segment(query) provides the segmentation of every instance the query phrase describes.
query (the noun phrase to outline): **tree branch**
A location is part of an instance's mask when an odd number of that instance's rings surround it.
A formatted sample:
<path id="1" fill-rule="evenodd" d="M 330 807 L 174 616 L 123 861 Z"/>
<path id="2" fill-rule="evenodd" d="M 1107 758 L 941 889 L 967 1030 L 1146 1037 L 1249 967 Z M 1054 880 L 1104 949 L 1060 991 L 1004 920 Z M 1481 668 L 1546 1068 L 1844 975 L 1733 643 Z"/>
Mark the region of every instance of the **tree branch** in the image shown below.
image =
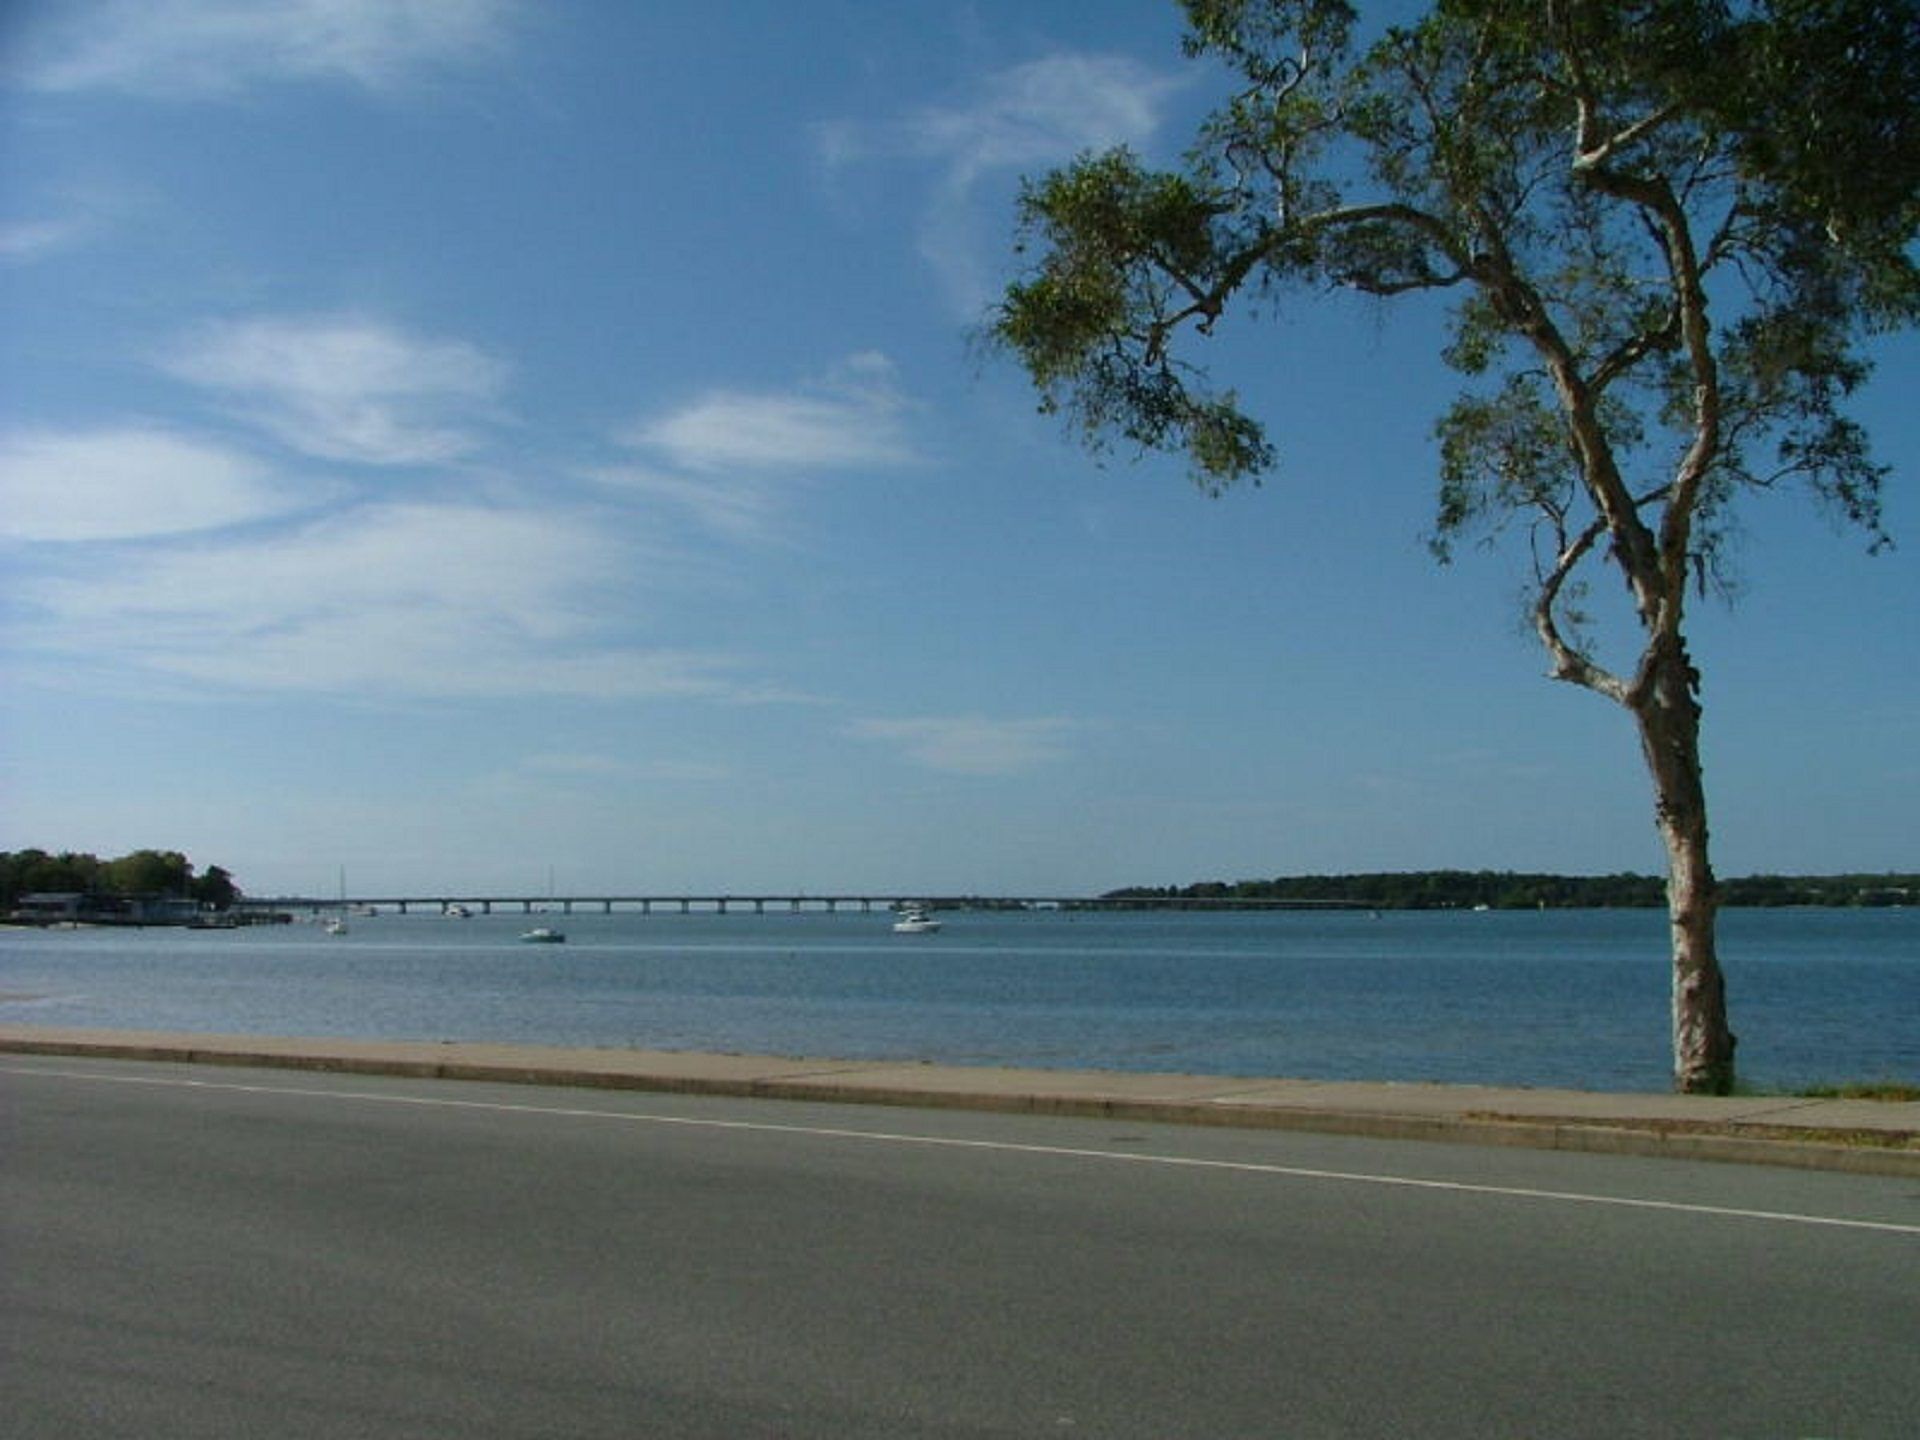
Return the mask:
<path id="1" fill-rule="evenodd" d="M 1560 29 L 1564 63 L 1571 81 L 1577 121 L 1572 171 L 1602 193 L 1640 208 L 1655 228 L 1666 263 L 1673 306 L 1661 330 L 1632 338 L 1604 361 L 1593 382 L 1612 381 L 1665 335 L 1685 350 L 1694 381 L 1693 436 L 1668 489 L 1669 500 L 1661 520 L 1657 545 L 1650 555 L 1624 549 L 1620 559 L 1637 591 L 1651 590 L 1640 610 L 1652 640 L 1647 657 L 1678 635 L 1684 609 L 1688 548 L 1699 491 L 1718 454 L 1720 401 L 1717 366 L 1712 352 L 1700 262 L 1684 209 L 1665 178 L 1630 174 L 1609 163 L 1628 146 L 1681 113 L 1676 102 L 1661 106 L 1615 133 L 1602 134 L 1598 103 L 1572 23 L 1571 6 L 1548 0 L 1550 20 Z"/>
<path id="2" fill-rule="evenodd" d="M 1607 165 L 1617 153 L 1683 113 L 1683 108 L 1676 102 L 1662 107 L 1596 143 L 1588 143 L 1593 130 L 1597 127 L 1597 118 L 1583 89 L 1576 97 L 1579 115 L 1580 140 L 1573 164 L 1576 172 Z"/>
<path id="3" fill-rule="evenodd" d="M 1573 646 L 1561 632 L 1555 613 L 1558 597 L 1569 577 L 1609 527 L 1605 516 L 1598 516 L 1568 544 L 1563 545 L 1551 571 L 1543 579 L 1533 609 L 1533 624 L 1553 662 L 1551 678 L 1579 685 L 1624 705 L 1629 703 L 1629 690 L 1625 682 Z"/>
<path id="4" fill-rule="evenodd" d="M 1674 351 L 1681 342 L 1681 322 L 1678 307 L 1673 307 L 1659 327 L 1640 331 L 1624 340 L 1596 366 L 1591 383 L 1595 394 L 1603 394 L 1623 375 L 1629 372 L 1650 354 Z"/>
<path id="5" fill-rule="evenodd" d="M 1669 324 L 1677 323 L 1677 342 L 1685 350 L 1693 381 L 1693 435 L 1676 470 L 1660 528 L 1659 555 L 1665 601 L 1657 627 L 1667 637 L 1678 633 L 1684 601 L 1690 535 L 1699 491 L 1719 452 L 1721 407 L 1718 367 L 1711 345 L 1707 299 L 1687 217 L 1664 179 L 1649 180 L 1596 165 L 1585 172 L 1601 190 L 1638 206 L 1651 215 L 1659 229 L 1675 304 Z"/>

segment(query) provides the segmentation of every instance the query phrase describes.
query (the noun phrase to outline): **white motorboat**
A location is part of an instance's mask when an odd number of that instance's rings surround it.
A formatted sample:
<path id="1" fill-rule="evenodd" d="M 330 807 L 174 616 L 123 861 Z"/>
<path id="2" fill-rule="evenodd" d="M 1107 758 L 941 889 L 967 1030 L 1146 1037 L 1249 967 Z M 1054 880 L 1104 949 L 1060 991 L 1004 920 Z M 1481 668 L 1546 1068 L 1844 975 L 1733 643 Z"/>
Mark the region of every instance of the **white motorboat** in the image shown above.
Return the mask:
<path id="1" fill-rule="evenodd" d="M 349 931 L 347 919 L 343 915 L 327 919 L 324 923 L 325 934 L 333 935 L 346 935 Z"/>
<path id="2" fill-rule="evenodd" d="M 893 933 L 902 934 L 927 934 L 939 932 L 942 923 L 935 919 L 924 906 L 912 906 L 904 909 L 892 926 Z"/>
<path id="3" fill-rule="evenodd" d="M 566 939 L 565 933 L 549 927 L 541 926 L 524 932 L 519 938 L 523 943 L 544 944 L 564 943 Z"/>

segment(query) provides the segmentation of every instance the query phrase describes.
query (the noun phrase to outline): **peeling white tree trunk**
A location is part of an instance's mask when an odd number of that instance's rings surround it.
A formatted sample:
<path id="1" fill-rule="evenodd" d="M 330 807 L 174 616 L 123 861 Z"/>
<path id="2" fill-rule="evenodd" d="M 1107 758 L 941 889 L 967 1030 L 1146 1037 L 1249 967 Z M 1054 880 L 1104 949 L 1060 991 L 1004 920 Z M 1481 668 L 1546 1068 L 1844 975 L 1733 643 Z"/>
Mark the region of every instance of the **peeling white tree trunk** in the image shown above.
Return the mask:
<path id="1" fill-rule="evenodd" d="M 1716 949 L 1717 886 L 1710 863 L 1707 812 L 1699 749 L 1700 707 L 1693 694 L 1698 681 L 1684 650 L 1677 642 L 1656 660 L 1643 692 L 1631 703 L 1655 791 L 1656 821 L 1669 858 L 1668 896 L 1673 958 L 1672 1027 L 1675 1089 L 1691 1093 L 1726 1093 L 1733 1083 L 1735 1038 L 1728 1025 L 1724 984 Z"/>

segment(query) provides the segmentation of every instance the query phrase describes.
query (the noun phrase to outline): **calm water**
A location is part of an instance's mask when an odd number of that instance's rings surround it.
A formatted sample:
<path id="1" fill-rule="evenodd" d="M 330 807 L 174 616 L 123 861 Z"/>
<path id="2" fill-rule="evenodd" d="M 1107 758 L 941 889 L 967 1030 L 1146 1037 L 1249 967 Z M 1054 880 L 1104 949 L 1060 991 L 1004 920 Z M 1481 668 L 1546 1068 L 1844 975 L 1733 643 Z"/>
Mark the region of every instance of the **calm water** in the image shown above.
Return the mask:
<path id="1" fill-rule="evenodd" d="M 354 918 L 350 936 L 330 937 L 311 924 L 227 932 L 0 930 L 0 1023 L 390 1038 L 482 1040 L 1273 1076 L 1472 1082 L 1663 1090 L 1669 1079 L 1665 917 L 1653 911 L 1273 914 L 952 913 L 937 937 L 894 937 L 883 914 L 551 915 L 570 943 L 543 947 L 518 944 L 527 916 Z M 1729 911 L 1721 927 L 1743 1078 L 1764 1087 L 1880 1077 L 1920 1082 L 1920 909 L 1868 911 Z"/>

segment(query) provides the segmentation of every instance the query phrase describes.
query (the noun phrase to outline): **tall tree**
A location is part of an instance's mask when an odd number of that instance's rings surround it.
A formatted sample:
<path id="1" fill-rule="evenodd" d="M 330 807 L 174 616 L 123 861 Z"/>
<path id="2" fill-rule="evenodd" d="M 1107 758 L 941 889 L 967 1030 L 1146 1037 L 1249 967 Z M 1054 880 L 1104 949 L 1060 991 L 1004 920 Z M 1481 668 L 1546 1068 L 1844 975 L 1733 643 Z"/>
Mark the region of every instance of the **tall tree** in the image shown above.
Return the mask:
<path id="1" fill-rule="evenodd" d="M 104 868 L 107 883 L 118 894 L 130 896 L 179 896 L 186 892 L 192 876 L 192 866 L 182 852 L 142 849 L 108 862 Z"/>
<path id="2" fill-rule="evenodd" d="M 1553 676 L 1619 704 L 1638 729 L 1669 864 L 1675 1086 L 1723 1092 L 1734 1080 L 1734 1047 L 1715 942 L 1716 895 L 1702 775 L 1700 683 L 1683 628 L 1690 594 L 1720 582 L 1730 507 L 1743 492 L 1798 482 L 1881 545 L 1880 467 L 1842 404 L 1869 373 L 1861 343 L 1871 332 L 1920 320 L 1920 278 L 1911 258 L 1920 212 L 1920 19 L 1911 0 L 1439 0 L 1419 21 L 1358 41 L 1356 8 L 1339 0 L 1186 0 L 1188 55 L 1226 62 L 1235 87 L 1176 171 L 1151 170 L 1125 149 L 1089 155 L 1024 187 L 1019 207 L 1025 268 L 991 316 L 991 334 L 1025 365 L 1047 410 L 1065 413 L 1096 448 L 1113 439 L 1183 452 L 1210 490 L 1267 469 L 1276 457 L 1262 427 L 1185 356 L 1224 315 L 1288 288 L 1343 288 L 1383 297 L 1442 291 L 1454 298 L 1446 362 L 1470 379 L 1438 424 L 1437 554 L 1467 533 L 1524 532 L 1532 563 L 1531 618 Z M 1616 654 L 1596 638 L 1589 571 L 1616 571 L 1634 639 Z"/>
<path id="3" fill-rule="evenodd" d="M 190 887 L 192 897 L 221 911 L 229 910 L 241 897 L 241 892 L 230 873 L 221 866 L 213 865 L 208 868 L 205 874 L 193 880 Z"/>

